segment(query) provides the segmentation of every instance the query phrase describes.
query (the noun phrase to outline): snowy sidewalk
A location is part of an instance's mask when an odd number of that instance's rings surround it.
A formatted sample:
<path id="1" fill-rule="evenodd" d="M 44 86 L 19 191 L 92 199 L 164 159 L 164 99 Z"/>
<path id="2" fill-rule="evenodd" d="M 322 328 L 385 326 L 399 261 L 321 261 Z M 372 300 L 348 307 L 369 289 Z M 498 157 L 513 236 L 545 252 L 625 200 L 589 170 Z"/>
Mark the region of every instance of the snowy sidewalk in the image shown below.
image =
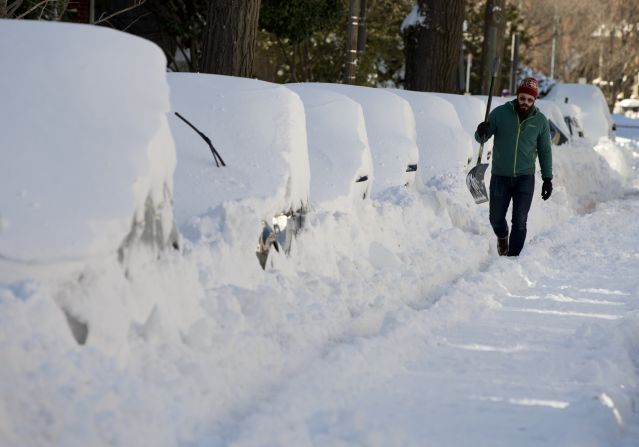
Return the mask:
<path id="1" fill-rule="evenodd" d="M 419 311 L 407 307 L 386 316 L 378 334 L 336 341 L 323 356 L 287 382 L 269 399 L 260 403 L 253 414 L 228 430 L 230 446 L 278 445 L 297 446 L 597 446 L 630 445 L 639 438 L 639 424 L 637 363 L 639 359 L 639 243 L 639 199 L 635 197 L 600 205 L 596 212 L 564 222 L 560 227 L 530 240 L 520 259 L 495 258 L 484 270 L 459 281 L 431 308 Z"/>

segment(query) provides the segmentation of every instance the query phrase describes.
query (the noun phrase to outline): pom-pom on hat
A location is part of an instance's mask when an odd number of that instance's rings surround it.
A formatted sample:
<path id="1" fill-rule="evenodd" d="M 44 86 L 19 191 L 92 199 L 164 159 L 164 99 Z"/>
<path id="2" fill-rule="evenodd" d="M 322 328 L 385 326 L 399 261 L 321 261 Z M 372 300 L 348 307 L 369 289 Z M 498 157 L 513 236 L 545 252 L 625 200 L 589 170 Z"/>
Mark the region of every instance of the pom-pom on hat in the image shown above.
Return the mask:
<path id="1" fill-rule="evenodd" d="M 522 93 L 530 95 L 534 97 L 534 98 L 538 98 L 538 82 L 535 78 L 527 77 L 521 83 L 517 89 L 516 93 L 518 94 Z"/>

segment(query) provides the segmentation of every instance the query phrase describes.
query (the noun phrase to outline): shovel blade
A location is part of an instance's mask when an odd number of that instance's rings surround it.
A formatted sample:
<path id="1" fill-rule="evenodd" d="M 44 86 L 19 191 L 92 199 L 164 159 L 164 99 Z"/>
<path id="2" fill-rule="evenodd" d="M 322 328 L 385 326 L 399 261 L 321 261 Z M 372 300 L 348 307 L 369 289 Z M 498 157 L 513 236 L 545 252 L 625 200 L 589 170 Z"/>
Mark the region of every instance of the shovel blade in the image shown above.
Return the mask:
<path id="1" fill-rule="evenodd" d="M 469 171 L 466 178 L 466 184 L 477 205 L 488 201 L 488 196 L 485 185 L 484 179 L 485 173 L 488 167 L 488 164 L 478 164 Z"/>

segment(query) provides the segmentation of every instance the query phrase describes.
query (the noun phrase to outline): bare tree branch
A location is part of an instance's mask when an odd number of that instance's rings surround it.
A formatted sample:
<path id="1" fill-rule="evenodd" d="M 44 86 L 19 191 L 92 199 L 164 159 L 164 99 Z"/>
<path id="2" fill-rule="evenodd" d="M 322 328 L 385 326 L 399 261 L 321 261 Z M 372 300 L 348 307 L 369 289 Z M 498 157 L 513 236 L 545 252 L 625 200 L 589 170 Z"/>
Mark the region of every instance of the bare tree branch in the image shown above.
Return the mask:
<path id="1" fill-rule="evenodd" d="M 43 0 L 35 5 L 27 11 L 19 16 L 15 17 L 17 19 L 21 19 L 25 17 L 32 12 L 39 8 L 39 7 L 46 8 L 46 6 L 51 0 Z"/>
<path id="2" fill-rule="evenodd" d="M 97 24 L 105 22 L 118 15 L 136 8 L 140 6 L 146 2 L 146 0 L 134 0 L 132 5 L 119 11 L 113 13 L 107 16 L 104 16 L 104 14 L 93 23 L 97 25 Z"/>
<path id="3" fill-rule="evenodd" d="M 9 4 L 6 10 L 6 17 L 12 17 L 15 12 L 22 4 L 24 0 L 17 0 L 11 4 Z M 6 4 L 6 0 L 4 2 L 5 6 Z"/>
<path id="4" fill-rule="evenodd" d="M 132 26 L 136 23 L 143 18 L 151 15 L 152 13 L 150 12 L 146 12 L 148 13 L 142 14 L 137 17 L 123 29 L 121 30 L 124 32 L 125 32 Z"/>

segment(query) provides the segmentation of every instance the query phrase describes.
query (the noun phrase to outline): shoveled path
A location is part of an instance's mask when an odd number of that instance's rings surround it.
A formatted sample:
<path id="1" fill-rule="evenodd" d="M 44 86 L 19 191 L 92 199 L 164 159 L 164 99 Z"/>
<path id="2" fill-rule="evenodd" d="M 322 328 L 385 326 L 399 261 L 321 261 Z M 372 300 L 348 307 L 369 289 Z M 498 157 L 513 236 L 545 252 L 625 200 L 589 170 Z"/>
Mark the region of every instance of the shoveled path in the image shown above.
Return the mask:
<path id="1" fill-rule="evenodd" d="M 455 283 L 433 308 L 419 310 L 407 307 L 386 315 L 380 330 L 370 336 L 338 341 L 302 373 L 288 380 L 274 397 L 259 404 L 252 415 L 238 422 L 228 445 L 241 446 L 496 446 L 631 446 L 639 437 L 639 218 L 639 197 L 599 205 L 595 212 L 574 218 L 551 231 L 532 239 L 519 259 L 496 258 L 485 269 Z"/>

